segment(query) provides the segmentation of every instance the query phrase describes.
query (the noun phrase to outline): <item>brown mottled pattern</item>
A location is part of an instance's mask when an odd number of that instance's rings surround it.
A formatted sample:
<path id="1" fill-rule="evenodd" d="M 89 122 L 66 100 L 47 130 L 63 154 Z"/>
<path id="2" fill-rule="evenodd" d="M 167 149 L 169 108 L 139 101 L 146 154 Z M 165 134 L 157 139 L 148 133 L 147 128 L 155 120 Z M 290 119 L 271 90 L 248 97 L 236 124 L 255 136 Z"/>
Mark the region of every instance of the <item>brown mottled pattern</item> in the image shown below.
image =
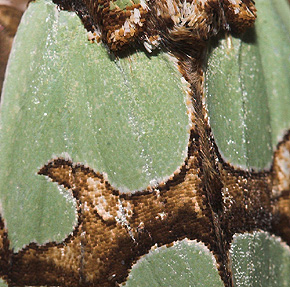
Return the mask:
<path id="1" fill-rule="evenodd" d="M 200 167 L 199 157 L 194 144 L 192 144 L 189 159 L 178 174 L 152 191 L 146 191 L 132 195 L 121 195 L 99 174 L 87 167 L 60 158 L 53 160 L 42 168 L 39 173 L 47 176 L 65 187 L 76 198 L 79 220 L 74 232 L 61 244 L 49 243 L 43 247 L 33 243 L 17 253 L 10 252 L 5 227 L 1 221 L 1 272 L 11 285 L 52 286 L 115 286 L 115 282 L 124 282 L 133 263 L 142 255 L 147 253 L 152 246 L 168 244 L 184 238 L 196 239 L 205 243 L 216 257 L 220 272 L 226 286 L 233 286 L 229 264 L 228 250 L 234 233 L 260 229 L 272 232 L 277 224 L 283 225 L 277 233 L 289 244 L 289 230 L 283 224 L 285 216 L 289 223 L 289 192 L 285 191 L 282 197 L 272 198 L 271 187 L 271 174 L 261 173 L 254 174 L 234 169 L 226 164 L 219 163 L 215 172 L 219 172 L 222 188 L 213 188 L 212 192 L 222 194 L 220 205 L 211 201 L 217 197 L 208 195 L 207 184 L 203 181 L 204 175 Z M 103 210 L 98 208 L 98 205 L 103 206 Z M 191 138 L 192 143 L 196 142 Z"/>
<path id="2" fill-rule="evenodd" d="M 82 1 L 78 0 L 74 1 L 64 0 L 55 0 L 54 2 L 64 9 L 76 11 L 81 18 L 85 26 L 88 30 L 93 32 L 99 27 L 101 34 L 101 39 L 109 46 L 111 50 L 118 50 L 122 48 L 135 40 L 143 30 L 146 17 L 148 11 L 139 4 L 135 4 L 132 0 L 132 5 L 128 6 L 124 9 L 121 9 L 114 0 L 86 0 Z"/>
<path id="3" fill-rule="evenodd" d="M 251 27 L 254 23 L 256 16 L 256 9 L 252 0 L 248 0 L 238 1 L 236 1 L 241 3 L 234 4 L 229 0 L 224 0 L 224 4 L 225 16 L 229 25 L 231 25 L 231 27 L 232 31 L 238 33 L 242 33 L 244 32 L 246 28 Z M 236 11 L 241 11 L 237 14 Z"/>
<path id="4" fill-rule="evenodd" d="M 121 40 L 115 37 L 115 43 L 110 42 L 112 33 L 120 32 L 128 14 L 141 7 L 134 4 L 124 11 L 109 10 L 110 1 L 98 1 L 72 2 L 65 0 L 60 2 L 62 8 L 76 11 L 90 30 L 94 26 L 101 30 L 103 40 L 111 49 L 115 51 L 134 41 L 147 42 L 147 50 L 153 45 L 159 45 L 176 57 L 180 72 L 191 86 L 192 116 L 192 127 L 187 157 L 184 163 L 167 182 L 160 183 L 155 189 L 149 186 L 147 190 L 129 195 L 121 194 L 106 181 L 103 175 L 89 168 L 62 158 L 53 159 L 39 171 L 39 175 L 44 175 L 66 188 L 67 192 L 71 192 L 77 201 L 78 221 L 73 233 L 60 244 L 52 242 L 42 246 L 32 243 L 15 254 L 10 248 L 6 230 L 2 218 L 0 222 L 0 275 L 12 286 L 114 286 L 125 281 L 133 264 L 153 246 L 161 246 L 185 238 L 201 241 L 214 253 L 220 275 L 226 287 L 234 286 L 230 265 L 229 250 L 233 235 L 237 233 L 265 230 L 281 237 L 290 245 L 289 211 L 290 189 L 290 139 L 288 134 L 278 146 L 270 172 L 257 173 L 236 169 L 224 162 L 219 153 L 207 121 L 207 112 L 203 104 L 204 77 L 203 65 L 208 38 L 223 29 L 241 32 L 253 24 L 256 17 L 256 11 L 252 0 L 240 0 L 238 7 L 226 0 L 193 1 L 189 3 L 191 14 L 180 6 L 180 2 L 167 0 L 151 1 L 147 3 L 150 10 L 146 17 L 146 21 L 126 38 Z"/>
<path id="5" fill-rule="evenodd" d="M 252 0 L 241 0 L 234 4 L 228 0 L 187 1 L 189 6 L 184 5 L 183 1 L 177 0 L 162 0 L 140 1 L 140 4 L 136 4 L 131 0 L 131 4 L 122 9 L 116 5 L 116 1 L 112 0 L 53 0 L 63 9 L 76 12 L 80 17 L 86 28 L 90 31 L 100 30 L 101 33 L 100 38 L 107 44 L 111 51 L 117 51 L 129 45 L 138 42 L 142 43 L 146 42 L 154 46 L 158 46 L 161 41 L 166 47 L 167 39 L 175 41 L 178 40 L 187 41 L 186 37 L 193 38 L 197 41 L 205 41 L 212 35 L 217 34 L 220 29 L 223 29 L 240 33 L 253 25 L 256 17 L 256 9 Z"/>

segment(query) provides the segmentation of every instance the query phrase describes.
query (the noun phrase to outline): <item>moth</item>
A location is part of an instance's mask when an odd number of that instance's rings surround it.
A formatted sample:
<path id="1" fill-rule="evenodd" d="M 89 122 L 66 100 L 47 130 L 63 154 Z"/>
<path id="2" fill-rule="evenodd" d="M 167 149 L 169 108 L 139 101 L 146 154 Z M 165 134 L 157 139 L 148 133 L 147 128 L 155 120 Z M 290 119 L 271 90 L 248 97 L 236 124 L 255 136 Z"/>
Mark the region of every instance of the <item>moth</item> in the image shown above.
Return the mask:
<path id="1" fill-rule="evenodd" d="M 222 30 L 241 33 L 255 24 L 256 10 L 253 1 L 225 0 L 199 1 L 190 2 L 168 1 L 152 1 L 136 3 L 125 7 L 119 7 L 116 2 L 66 1 L 56 2 L 62 9 L 74 11 L 79 15 L 87 29 L 93 33 L 97 33 L 112 53 L 120 54 L 141 44 L 150 52 L 160 48 L 171 54 L 176 60 L 179 71 L 189 84 L 191 125 L 187 156 L 183 163 L 169 179 L 138 192 L 125 194 L 113 187 L 103 174 L 81 163 L 76 163 L 64 157 L 57 157 L 44 164 L 38 171 L 38 176 L 45 176 L 62 187 L 76 199 L 78 220 L 73 233 L 60 243 L 50 242 L 43 245 L 32 243 L 15 253 L 10 246 L 9 233 L 2 217 L 0 227 L 0 276 L 12 286 L 115 286 L 126 281 L 131 267 L 141 256 L 148 253 L 152 246 L 161 246 L 186 238 L 203 242 L 214 255 L 221 278 L 226 287 L 234 286 L 229 251 L 234 234 L 262 230 L 280 236 L 289 246 L 290 242 L 289 219 L 289 176 L 288 172 L 290 147 L 289 132 L 280 143 L 274 155 L 271 170 L 266 172 L 255 172 L 236 168 L 224 161 L 215 142 L 208 120 L 207 111 L 203 103 L 204 91 L 204 63 L 208 40 Z"/>
<path id="2" fill-rule="evenodd" d="M 197 50 L 196 46 L 203 45 L 211 36 L 215 35 L 221 30 L 231 31 L 235 33 L 241 33 L 253 25 L 256 17 L 256 9 L 252 0 L 228 0 L 224 1 L 216 0 L 188 1 L 189 2 L 175 1 L 132 1 L 128 3 L 124 1 L 124 3 L 115 1 L 57 1 L 53 1 L 63 9 L 76 12 L 81 19 L 86 28 L 100 37 L 104 43 L 106 43 L 111 51 L 117 51 L 127 46 L 137 42 L 142 43 L 149 51 L 160 45 L 170 51 L 185 49 L 192 46 Z"/>

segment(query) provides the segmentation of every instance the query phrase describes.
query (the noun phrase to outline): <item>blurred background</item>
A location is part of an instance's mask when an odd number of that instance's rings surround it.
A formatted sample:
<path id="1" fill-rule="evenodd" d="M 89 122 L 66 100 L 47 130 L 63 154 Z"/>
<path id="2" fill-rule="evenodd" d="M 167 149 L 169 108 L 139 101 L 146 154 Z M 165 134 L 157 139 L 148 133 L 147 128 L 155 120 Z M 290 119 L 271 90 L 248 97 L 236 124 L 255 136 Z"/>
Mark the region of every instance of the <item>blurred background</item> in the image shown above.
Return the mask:
<path id="1" fill-rule="evenodd" d="M 27 6 L 28 2 L 27 0 L 0 0 L 0 95 L 2 88 L 5 72 L 6 66 L 9 55 L 14 37 L 17 30 L 18 25 L 20 21 L 21 17 Z"/>

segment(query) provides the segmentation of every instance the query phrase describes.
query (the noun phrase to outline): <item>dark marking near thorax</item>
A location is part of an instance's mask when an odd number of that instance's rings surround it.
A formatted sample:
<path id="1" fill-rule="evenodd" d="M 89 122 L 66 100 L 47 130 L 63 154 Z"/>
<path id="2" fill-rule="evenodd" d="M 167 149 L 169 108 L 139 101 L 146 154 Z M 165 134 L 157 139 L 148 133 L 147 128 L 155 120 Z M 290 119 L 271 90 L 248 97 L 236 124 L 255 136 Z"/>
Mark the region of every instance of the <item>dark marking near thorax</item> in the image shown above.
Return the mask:
<path id="1" fill-rule="evenodd" d="M 237 33 L 241 33 L 253 25 L 256 17 L 256 10 L 252 0 L 241 0 L 235 5 L 229 0 L 188 1 L 186 6 L 183 1 L 175 0 L 159 0 L 143 1 L 135 0 L 130 1 L 131 5 L 125 5 L 126 1 L 102 0 L 54 0 L 62 9 L 76 12 L 81 19 L 88 31 L 94 32 L 97 31 L 98 36 L 107 44 L 111 51 L 117 51 L 136 43 L 142 43 L 149 50 L 156 48 L 161 44 L 165 49 L 172 50 L 179 50 L 183 48 L 188 51 L 193 49 L 198 50 L 200 44 L 219 32 L 220 29 Z M 123 7 L 119 7 L 120 3 L 124 3 Z M 194 45 L 187 46 L 189 43 Z"/>

